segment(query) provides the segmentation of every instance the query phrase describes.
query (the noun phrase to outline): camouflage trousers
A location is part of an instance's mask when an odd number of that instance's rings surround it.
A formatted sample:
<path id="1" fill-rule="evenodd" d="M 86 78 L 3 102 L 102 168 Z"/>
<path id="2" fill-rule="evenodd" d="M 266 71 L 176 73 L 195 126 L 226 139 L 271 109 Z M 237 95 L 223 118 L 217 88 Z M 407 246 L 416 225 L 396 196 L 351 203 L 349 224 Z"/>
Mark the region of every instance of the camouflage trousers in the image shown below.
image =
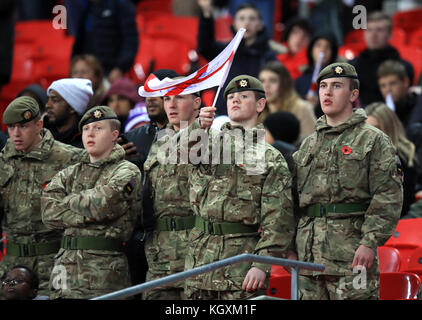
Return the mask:
<path id="1" fill-rule="evenodd" d="M 356 278 L 356 275 L 343 276 L 321 275 L 315 276 L 299 275 L 299 281 L 298 286 L 299 292 L 298 296 L 300 300 L 379 300 L 379 275 L 376 273 L 368 273 L 366 279 L 366 283 Z"/>
<path id="2" fill-rule="evenodd" d="M 185 295 L 188 300 L 244 300 L 263 295 L 267 295 L 266 294 L 265 290 L 258 290 L 254 292 L 247 292 L 242 290 L 232 291 L 226 291 L 206 290 L 188 286 L 185 289 Z"/>
<path id="3" fill-rule="evenodd" d="M 154 231 L 153 235 L 145 242 L 145 253 L 148 263 L 148 269 L 146 277 L 146 281 L 150 281 L 158 279 L 180 272 L 184 270 L 185 258 L 187 251 L 187 247 L 189 230 L 181 230 L 177 231 Z M 148 300 L 179 300 L 185 298 L 183 293 L 184 281 L 179 281 L 172 284 L 150 290 L 143 294 L 143 299 Z"/>
<path id="4" fill-rule="evenodd" d="M 52 292 L 49 299 L 87 299 L 99 296 L 129 287 L 130 285 L 130 279 L 127 259 L 124 253 L 114 251 L 92 250 L 69 250 L 61 249 L 55 258 L 55 268 L 50 277 L 50 285 Z"/>
<path id="5" fill-rule="evenodd" d="M 44 255 L 40 256 L 30 257 L 19 257 L 11 255 L 6 254 L 0 262 L 0 280 L 4 280 L 6 278 L 7 274 L 14 266 L 19 265 L 23 265 L 28 267 L 38 274 L 39 280 L 39 286 L 38 295 L 45 296 L 50 296 L 49 283 L 50 276 L 54 265 L 54 258 L 55 254 Z"/>

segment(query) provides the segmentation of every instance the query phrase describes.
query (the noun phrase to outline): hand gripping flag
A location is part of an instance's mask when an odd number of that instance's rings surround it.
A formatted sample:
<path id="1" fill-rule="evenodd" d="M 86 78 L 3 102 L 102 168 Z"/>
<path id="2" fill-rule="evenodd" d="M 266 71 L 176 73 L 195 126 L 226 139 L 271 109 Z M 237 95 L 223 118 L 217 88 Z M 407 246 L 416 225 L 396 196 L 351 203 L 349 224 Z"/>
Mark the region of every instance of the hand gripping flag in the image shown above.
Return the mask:
<path id="1" fill-rule="evenodd" d="M 199 91 L 218 86 L 219 91 L 226 79 L 232 63 L 236 51 L 241 41 L 246 30 L 242 27 L 237 33 L 233 39 L 219 55 L 206 65 L 190 75 L 179 79 L 173 80 L 169 78 L 165 78 L 161 81 L 151 73 L 145 82 L 144 85 L 139 88 L 139 95 L 145 97 L 153 97 L 179 95 L 191 94 Z"/>

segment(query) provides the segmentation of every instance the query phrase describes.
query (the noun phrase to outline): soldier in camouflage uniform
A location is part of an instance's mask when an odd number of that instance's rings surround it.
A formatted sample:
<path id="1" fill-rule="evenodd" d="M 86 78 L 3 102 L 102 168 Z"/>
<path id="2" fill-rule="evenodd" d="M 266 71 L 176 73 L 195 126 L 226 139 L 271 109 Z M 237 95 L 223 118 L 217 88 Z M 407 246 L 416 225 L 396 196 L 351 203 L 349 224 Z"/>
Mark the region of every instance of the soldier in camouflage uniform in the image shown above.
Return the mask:
<path id="1" fill-rule="evenodd" d="M 189 199 L 189 187 L 188 180 L 191 167 L 188 163 L 182 164 L 176 164 L 177 161 L 166 163 L 171 153 L 166 154 L 165 146 L 177 137 L 173 134 L 179 131 L 184 120 L 186 126 L 192 123 L 198 115 L 201 102 L 199 92 L 194 94 L 167 96 L 163 97 L 165 111 L 169 120 L 168 124 L 164 130 L 159 131 L 158 135 L 159 139 L 153 145 L 144 166 L 145 173 L 149 179 L 149 188 L 154 210 L 154 216 L 156 220 L 155 227 L 152 237 L 145 242 L 145 250 L 149 267 L 147 274 L 147 281 L 149 281 L 183 271 L 187 247 L 188 235 L 194 224 L 194 218 Z M 144 292 L 143 299 L 161 299 L 176 300 L 184 298 L 184 282 L 180 282 Z M 165 153 L 160 154 L 161 150 Z"/>
<path id="2" fill-rule="evenodd" d="M 301 271 L 299 281 L 299 298 L 304 299 L 378 299 L 379 273 L 377 254 L 377 247 L 382 246 L 393 233 L 399 219 L 402 205 L 402 177 L 400 165 L 395 149 L 387 135 L 376 128 L 365 123 L 366 115 L 363 109 L 354 109 L 353 105 L 359 95 L 359 83 L 354 67 L 346 63 L 335 63 L 328 66 L 321 71 L 317 80 L 322 109 L 325 115 L 318 119 L 315 133 L 305 139 L 300 148 L 294 155 L 296 174 L 294 178 L 298 194 L 300 212 L 295 243 L 299 260 L 307 262 L 319 263 L 325 265 L 325 272 Z"/>
<path id="3" fill-rule="evenodd" d="M 57 172 L 78 161 L 82 150 L 73 147 L 54 140 L 49 130 L 43 128 L 38 103 L 31 97 L 19 97 L 10 103 L 3 115 L 3 123 L 7 125 L 10 138 L 0 154 L 0 212 L 4 212 L 2 219 L 2 226 L 7 239 L 7 253 L 0 262 L 0 280 L 4 279 L 11 268 L 17 265 L 25 265 L 37 272 L 40 280 L 40 295 L 49 295 L 48 283 L 54 262 L 54 256 L 59 250 L 62 230 L 48 230 L 41 221 L 40 202 L 42 191 Z"/>
<path id="4" fill-rule="evenodd" d="M 221 133 L 211 129 L 207 140 L 209 144 L 210 158 L 204 157 L 192 173 L 190 187 L 190 201 L 196 217 L 195 226 L 189 234 L 189 250 L 186 258 L 185 269 L 190 269 L 244 253 L 281 257 L 286 257 L 294 232 L 294 224 L 291 191 L 291 177 L 286 161 L 278 151 L 264 141 L 265 132 L 263 126 L 257 123 L 258 114 L 264 109 L 266 100 L 263 86 L 259 80 L 250 76 L 242 75 L 232 79 L 224 91 L 230 122 L 222 126 Z M 185 292 L 188 299 L 244 299 L 264 294 L 268 283 L 271 266 L 266 264 L 244 262 L 186 279 L 186 287 Z M 199 120 L 201 128 L 209 128 L 213 121 L 215 108 L 207 107 L 201 111 Z"/>
<path id="5" fill-rule="evenodd" d="M 59 172 L 45 189 L 41 201 L 43 223 L 51 229 L 64 229 L 64 235 L 61 241 L 61 248 L 55 258 L 55 265 L 50 279 L 52 291 L 51 298 L 91 298 L 130 286 L 130 280 L 127 259 L 123 251 L 124 242 L 130 238 L 137 215 L 141 213 L 142 190 L 141 174 L 136 165 L 124 160 L 125 153 L 122 147 L 116 143 L 119 132 L 120 124 L 114 112 L 108 107 L 94 107 L 86 112 L 79 124 L 86 153 L 85 152 L 80 162 Z"/>

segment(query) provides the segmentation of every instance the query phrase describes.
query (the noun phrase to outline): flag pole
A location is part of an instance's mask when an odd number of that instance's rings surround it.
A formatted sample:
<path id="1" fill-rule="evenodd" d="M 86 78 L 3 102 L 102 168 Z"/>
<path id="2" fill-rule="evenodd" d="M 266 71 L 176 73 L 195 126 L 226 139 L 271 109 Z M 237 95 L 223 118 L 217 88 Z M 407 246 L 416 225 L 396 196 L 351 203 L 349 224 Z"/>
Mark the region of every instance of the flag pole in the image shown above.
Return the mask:
<path id="1" fill-rule="evenodd" d="M 224 84 L 220 84 L 222 85 L 219 85 L 215 96 L 213 102 L 212 107 L 214 108 L 218 98 L 221 88 L 221 86 Z"/>

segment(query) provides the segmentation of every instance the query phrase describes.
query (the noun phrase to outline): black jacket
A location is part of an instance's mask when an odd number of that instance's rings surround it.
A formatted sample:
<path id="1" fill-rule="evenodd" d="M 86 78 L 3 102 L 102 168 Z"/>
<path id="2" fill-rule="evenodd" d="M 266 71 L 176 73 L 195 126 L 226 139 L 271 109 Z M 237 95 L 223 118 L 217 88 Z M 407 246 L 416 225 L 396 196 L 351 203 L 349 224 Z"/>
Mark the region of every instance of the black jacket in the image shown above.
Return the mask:
<path id="1" fill-rule="evenodd" d="M 156 134 L 159 129 L 154 122 L 131 130 L 125 133 L 125 136 L 129 142 L 133 142 L 137 150 L 137 154 L 133 158 L 127 159 L 139 167 L 143 175 L 143 211 L 141 219 L 136 222 L 135 233 L 139 231 L 149 231 L 153 229 L 154 225 L 154 215 L 152 199 L 148 186 L 149 185 L 148 178 L 144 173 L 143 166 L 148 156 L 151 147 L 155 140 Z"/>
<path id="2" fill-rule="evenodd" d="M 52 134 L 55 140 L 59 141 L 63 143 L 71 145 L 78 148 L 84 148 L 82 140 L 82 135 L 78 127 L 79 120 L 68 130 L 62 133 L 58 131 L 56 127 L 49 123 L 48 118 L 49 117 L 44 117 L 44 128 L 49 129 L 49 130 Z"/>
<path id="3" fill-rule="evenodd" d="M 17 2 L 16 0 L 2 0 L 0 4 L 0 90 L 2 86 L 10 81 L 12 70 L 13 51 L 14 41 L 14 14 L 15 6 Z"/>
<path id="4" fill-rule="evenodd" d="M 416 103 L 409 118 L 407 126 L 408 128 L 411 124 L 416 123 L 422 123 L 422 94 L 416 96 Z"/>
<path id="5" fill-rule="evenodd" d="M 377 70 L 381 63 L 387 60 L 400 60 L 405 66 L 411 83 L 413 82 L 414 74 L 413 66 L 408 62 L 400 58 L 399 52 L 393 46 L 388 46 L 384 49 L 374 50 L 365 49 L 359 56 L 349 62 L 356 68 L 356 69 L 360 83 L 360 92 L 359 96 L 361 104 L 364 107 L 373 102 L 384 101 L 378 86 Z"/>
<path id="6" fill-rule="evenodd" d="M 129 131 L 124 134 L 128 141 L 133 143 L 135 146 L 137 151 L 137 155 L 128 160 L 138 166 L 142 173 L 143 171 L 143 165 L 147 158 L 151 147 L 155 137 L 156 133 L 159 129 L 155 123 L 150 123 L 143 126 L 135 128 Z"/>
<path id="7" fill-rule="evenodd" d="M 415 186 L 416 192 L 422 189 L 422 122 L 415 122 L 410 124 L 408 128 L 406 133 L 409 140 L 414 143 L 418 162 L 416 164 L 416 171 L 417 175 L 416 184 L 416 188 Z"/>
<path id="8" fill-rule="evenodd" d="M 135 19 L 136 9 L 133 3 L 128 0 L 102 0 L 95 3 L 89 0 L 66 0 L 65 2 L 68 9 L 73 31 L 75 32 L 75 40 L 73 48 L 72 56 L 79 54 L 90 53 L 95 55 L 100 61 L 107 75 L 115 66 L 119 68 L 124 72 L 128 71 L 132 65 L 138 49 L 138 33 Z"/>
<path id="9" fill-rule="evenodd" d="M 272 146 L 275 148 L 282 154 L 286 161 L 288 165 L 290 172 L 293 173 L 294 167 L 293 153 L 297 151 L 297 148 L 293 145 L 284 141 L 279 140 L 275 140 Z"/>
<path id="10" fill-rule="evenodd" d="M 410 122 L 410 120 L 418 100 L 418 95 L 414 93 L 408 93 L 404 98 L 395 104 L 395 111 L 398 117 L 401 121 L 404 127 L 407 128 Z"/>
<path id="11" fill-rule="evenodd" d="M 273 50 L 271 50 L 268 43 L 269 39 L 265 29 L 259 33 L 258 33 L 256 41 L 250 46 L 246 46 L 244 41 L 241 42 L 237 50 L 226 81 L 220 92 L 216 105 L 218 115 L 227 115 L 227 110 L 225 101 L 223 97 L 224 88 L 232 78 L 242 74 L 245 74 L 257 77 L 260 69 L 265 62 L 277 59 L 276 54 Z M 206 18 L 201 14 L 199 21 L 198 44 L 198 51 L 203 57 L 209 61 L 213 59 L 229 44 L 215 41 L 214 29 L 214 18 Z"/>

